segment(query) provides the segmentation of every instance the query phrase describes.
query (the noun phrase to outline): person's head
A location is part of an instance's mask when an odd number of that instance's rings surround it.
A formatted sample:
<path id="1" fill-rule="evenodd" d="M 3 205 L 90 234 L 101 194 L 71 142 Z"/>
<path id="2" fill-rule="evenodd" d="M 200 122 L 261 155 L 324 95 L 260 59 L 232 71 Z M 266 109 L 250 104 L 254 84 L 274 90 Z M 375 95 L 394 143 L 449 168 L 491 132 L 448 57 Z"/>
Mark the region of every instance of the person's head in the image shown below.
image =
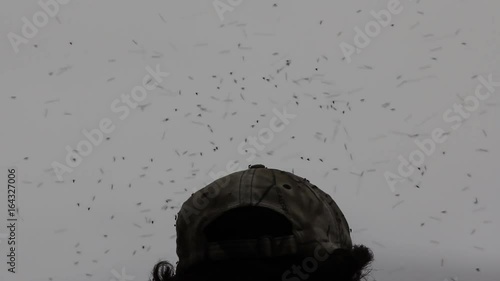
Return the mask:
<path id="1" fill-rule="evenodd" d="M 169 261 L 159 261 L 154 267 L 151 273 L 151 281 L 265 281 L 270 280 L 297 281 L 301 280 L 320 281 L 359 281 L 369 273 L 369 266 L 373 260 L 373 253 L 365 246 L 352 244 L 349 226 L 343 214 L 332 198 L 306 179 L 284 171 L 267 168 L 262 165 L 254 165 L 248 169 L 230 174 L 215 181 L 192 195 L 182 206 L 176 218 L 178 264 L 176 269 Z"/>

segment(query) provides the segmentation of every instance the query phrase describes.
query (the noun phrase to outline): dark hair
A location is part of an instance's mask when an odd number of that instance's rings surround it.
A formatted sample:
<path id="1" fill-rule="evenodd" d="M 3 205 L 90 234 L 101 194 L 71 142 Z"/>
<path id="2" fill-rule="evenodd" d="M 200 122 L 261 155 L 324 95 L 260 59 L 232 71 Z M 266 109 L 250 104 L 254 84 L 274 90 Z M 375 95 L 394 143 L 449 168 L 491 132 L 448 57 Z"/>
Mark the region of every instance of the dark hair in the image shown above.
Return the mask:
<path id="1" fill-rule="evenodd" d="M 342 249 L 338 249 L 332 252 L 330 256 L 325 261 L 319 262 L 316 270 L 312 272 L 306 272 L 302 267 L 306 260 L 298 257 L 293 257 L 265 259 L 247 259 L 231 260 L 216 262 L 206 262 L 191 268 L 189 272 L 176 276 L 174 266 L 169 262 L 161 259 L 154 267 L 151 273 L 150 281 L 242 281 L 246 280 L 259 281 L 297 281 L 301 280 L 318 281 L 356 281 L 363 280 L 372 270 L 368 267 L 373 260 L 373 254 L 370 249 L 362 245 L 356 245 L 350 250 Z M 298 267 L 299 273 L 295 271 Z"/>
<path id="2" fill-rule="evenodd" d="M 174 266 L 166 260 L 159 260 L 151 272 L 150 281 L 280 281 L 299 281 L 303 280 L 316 281 L 359 281 L 365 278 L 372 270 L 368 267 L 374 259 L 372 251 L 364 245 L 355 245 L 350 249 L 337 249 L 330 253 L 324 261 L 315 261 L 315 266 L 310 267 L 310 258 L 298 256 L 288 256 L 272 258 L 257 258 L 235 259 L 220 261 L 207 261 L 192 267 L 186 272 L 182 274 L 176 274 Z M 264 208 L 244 207 L 229 212 L 212 222 L 205 230 L 208 241 L 221 241 L 242 238 L 249 238 L 265 236 L 272 236 L 276 237 L 288 234 L 291 230 L 291 226 L 288 220 L 281 215 Z M 311 269 L 306 272 L 305 267 Z"/>

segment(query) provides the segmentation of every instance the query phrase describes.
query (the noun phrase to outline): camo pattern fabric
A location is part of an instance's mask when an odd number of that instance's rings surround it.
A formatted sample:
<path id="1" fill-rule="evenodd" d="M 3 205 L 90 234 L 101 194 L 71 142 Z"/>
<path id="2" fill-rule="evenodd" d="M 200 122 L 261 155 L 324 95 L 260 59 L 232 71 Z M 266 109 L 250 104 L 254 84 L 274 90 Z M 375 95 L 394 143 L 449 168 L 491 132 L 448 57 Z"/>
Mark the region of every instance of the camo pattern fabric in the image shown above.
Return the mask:
<path id="1" fill-rule="evenodd" d="M 311 183 L 306 179 L 285 171 L 267 168 L 262 165 L 255 165 L 248 169 L 232 173 L 213 182 L 193 194 L 183 204 L 176 218 L 177 242 L 177 253 L 179 260 L 177 267 L 177 272 L 183 272 L 193 265 L 206 260 L 218 260 L 244 256 L 273 257 L 291 254 L 299 254 L 306 257 L 313 255 L 319 244 L 330 252 L 339 248 L 351 249 L 352 245 L 349 226 L 341 210 L 330 196 Z M 251 206 L 268 208 L 283 215 L 292 223 L 293 231 L 293 237 L 281 237 L 273 239 L 259 239 L 218 243 L 208 243 L 203 231 L 207 225 L 225 212 L 235 208 Z"/>

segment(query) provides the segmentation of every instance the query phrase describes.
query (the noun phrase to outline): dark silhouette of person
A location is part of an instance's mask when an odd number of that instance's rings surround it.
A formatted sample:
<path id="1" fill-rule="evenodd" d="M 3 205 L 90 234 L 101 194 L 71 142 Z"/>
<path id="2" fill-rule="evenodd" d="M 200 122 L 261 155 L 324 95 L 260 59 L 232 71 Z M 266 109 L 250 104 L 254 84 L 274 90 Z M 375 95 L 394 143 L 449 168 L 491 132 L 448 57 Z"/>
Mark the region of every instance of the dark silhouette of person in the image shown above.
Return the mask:
<path id="1" fill-rule="evenodd" d="M 353 245 L 350 236 L 350 228 L 341 210 L 331 197 L 306 179 L 285 171 L 267 168 L 261 163 L 220 178 L 194 193 L 185 201 L 176 217 L 177 246 L 176 251 L 179 259 L 176 268 L 168 261 L 160 260 L 151 271 L 150 281 L 266 281 L 271 280 L 294 281 L 306 280 L 313 281 L 358 281 L 364 279 L 370 272 L 369 266 L 373 260 L 373 252 L 364 245 Z"/>

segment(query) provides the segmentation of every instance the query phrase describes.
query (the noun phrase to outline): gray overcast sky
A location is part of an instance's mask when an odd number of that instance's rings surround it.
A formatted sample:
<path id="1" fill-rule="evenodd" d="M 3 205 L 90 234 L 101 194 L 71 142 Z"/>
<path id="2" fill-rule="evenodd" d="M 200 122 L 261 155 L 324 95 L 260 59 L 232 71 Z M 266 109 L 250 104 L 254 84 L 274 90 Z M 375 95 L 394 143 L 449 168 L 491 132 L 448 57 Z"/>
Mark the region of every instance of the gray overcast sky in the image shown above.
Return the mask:
<path id="1" fill-rule="evenodd" d="M 393 1 L 257 1 L 253 0 L 151 1 L 43 0 L 33 1 L 0 1 L 0 83 L 2 90 L 0 105 L 0 153 L 1 169 L 0 234 L 7 233 L 7 168 L 16 166 L 18 181 L 16 197 L 19 214 L 17 229 L 16 276 L 6 270 L 7 240 L 0 235 L 0 280 L 42 281 L 117 280 L 123 269 L 136 280 L 146 280 L 158 257 L 176 262 L 174 217 L 181 203 L 194 191 L 213 181 L 209 172 L 227 172 L 226 163 L 238 160 L 240 170 L 257 163 L 297 173 L 332 195 L 350 223 L 354 243 L 368 245 L 376 254 L 372 279 L 389 281 L 498 280 L 500 255 L 499 228 L 500 133 L 498 123 L 500 115 L 500 2 L 495 0 Z M 59 179 L 51 169 L 56 162 L 67 171 Z M 281 125 L 276 116 L 285 112 L 294 116 Z M 85 154 L 78 163 L 72 162 L 72 149 Z M 94 143 L 89 142 L 83 130 L 89 131 Z M 399 179 L 387 182 L 389 174 Z"/>

